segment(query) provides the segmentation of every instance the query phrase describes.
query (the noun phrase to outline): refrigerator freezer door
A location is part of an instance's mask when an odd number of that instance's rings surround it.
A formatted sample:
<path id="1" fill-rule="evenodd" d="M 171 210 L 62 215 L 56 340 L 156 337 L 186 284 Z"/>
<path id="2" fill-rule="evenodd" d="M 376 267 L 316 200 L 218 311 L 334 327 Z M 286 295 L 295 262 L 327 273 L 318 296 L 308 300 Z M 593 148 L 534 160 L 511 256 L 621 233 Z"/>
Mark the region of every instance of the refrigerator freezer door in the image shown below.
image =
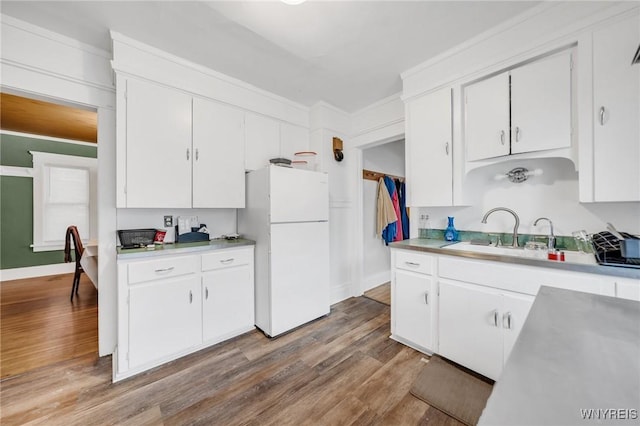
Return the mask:
<path id="1" fill-rule="evenodd" d="M 263 330 L 273 337 L 329 313 L 330 309 L 329 233 L 329 222 L 310 222 L 306 223 L 276 224 L 271 226 L 271 330 Z"/>
<path id="2" fill-rule="evenodd" d="M 274 166 L 270 166 L 271 188 L 270 192 L 271 214 L 271 223 L 305 222 L 316 221 L 327 221 L 329 216 L 329 200 L 328 175 L 324 173 Z"/>

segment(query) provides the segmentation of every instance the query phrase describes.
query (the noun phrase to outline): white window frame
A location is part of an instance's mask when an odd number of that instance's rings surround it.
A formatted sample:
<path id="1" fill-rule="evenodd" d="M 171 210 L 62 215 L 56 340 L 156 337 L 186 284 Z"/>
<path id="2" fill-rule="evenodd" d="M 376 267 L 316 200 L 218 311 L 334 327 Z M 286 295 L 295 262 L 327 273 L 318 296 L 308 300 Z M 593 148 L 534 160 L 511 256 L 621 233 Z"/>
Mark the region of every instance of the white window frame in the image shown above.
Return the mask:
<path id="1" fill-rule="evenodd" d="M 84 246 L 97 245 L 97 159 L 86 157 L 29 151 L 33 158 L 33 242 L 31 246 L 34 252 L 52 251 L 64 249 L 64 230 L 60 235 L 60 239 L 53 241 L 45 241 L 44 219 L 46 214 L 46 190 L 48 183 L 47 167 L 77 168 L 89 170 L 89 235 L 80 234 Z"/>

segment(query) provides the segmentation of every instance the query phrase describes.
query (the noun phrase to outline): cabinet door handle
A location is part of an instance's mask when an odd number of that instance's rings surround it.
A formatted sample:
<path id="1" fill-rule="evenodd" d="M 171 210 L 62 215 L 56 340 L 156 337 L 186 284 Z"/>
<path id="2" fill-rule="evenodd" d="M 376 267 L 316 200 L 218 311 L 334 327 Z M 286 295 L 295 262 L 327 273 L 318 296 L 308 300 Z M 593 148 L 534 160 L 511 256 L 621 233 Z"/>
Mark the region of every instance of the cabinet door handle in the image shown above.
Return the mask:
<path id="1" fill-rule="evenodd" d="M 199 159 L 199 150 L 197 147 L 195 150 L 195 160 L 198 161 Z"/>
<path id="2" fill-rule="evenodd" d="M 605 111 L 605 107 L 603 106 L 601 106 L 599 113 L 599 117 L 601 127 L 602 126 L 604 125 Z"/>
<path id="3" fill-rule="evenodd" d="M 446 142 L 445 146 L 445 150 L 447 157 L 449 154 L 449 142 Z"/>
<path id="4" fill-rule="evenodd" d="M 229 264 L 233 262 L 234 260 L 234 258 L 228 258 L 230 259 L 226 259 L 220 260 L 220 263 L 225 264 Z"/>
<path id="5" fill-rule="evenodd" d="M 494 326 L 497 327 L 498 327 L 498 318 L 499 314 L 498 310 L 494 310 L 493 312 L 494 322 Z"/>
<path id="6" fill-rule="evenodd" d="M 429 292 L 425 292 L 424 296 L 425 304 L 428 305 L 429 303 Z"/>
<path id="7" fill-rule="evenodd" d="M 193 295 L 192 291 L 189 291 L 189 303 L 191 304 L 193 301 Z"/>
<path id="8" fill-rule="evenodd" d="M 518 127 L 516 127 L 515 132 L 515 141 L 518 142 L 519 142 L 520 136 L 520 128 Z"/>
<path id="9" fill-rule="evenodd" d="M 420 264 L 418 263 L 411 262 L 405 261 L 405 264 L 410 267 L 416 268 L 420 266 Z"/>
<path id="10" fill-rule="evenodd" d="M 189 160 L 190 158 L 190 150 L 188 147 L 186 150 L 186 159 Z"/>
<path id="11" fill-rule="evenodd" d="M 159 274 L 166 273 L 168 273 L 174 270 L 175 267 L 171 267 L 167 268 L 157 269 L 154 271 Z"/>
<path id="12" fill-rule="evenodd" d="M 505 132 L 506 131 L 502 130 L 500 136 L 501 144 L 504 145 L 505 143 Z"/>
<path id="13" fill-rule="evenodd" d="M 208 292 L 208 287 L 205 287 L 205 300 L 208 300 L 209 290 Z"/>
<path id="14" fill-rule="evenodd" d="M 512 315 L 511 312 L 508 312 L 507 315 L 507 327 L 508 329 L 512 329 L 512 324 L 511 319 Z"/>

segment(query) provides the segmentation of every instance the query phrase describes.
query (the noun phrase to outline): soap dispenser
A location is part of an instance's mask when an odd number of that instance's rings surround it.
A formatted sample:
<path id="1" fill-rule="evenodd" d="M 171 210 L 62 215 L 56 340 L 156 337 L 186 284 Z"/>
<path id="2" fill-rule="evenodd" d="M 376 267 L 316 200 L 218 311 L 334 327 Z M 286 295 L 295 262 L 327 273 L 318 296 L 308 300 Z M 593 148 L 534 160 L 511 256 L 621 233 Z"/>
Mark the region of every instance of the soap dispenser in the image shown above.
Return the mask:
<path id="1" fill-rule="evenodd" d="M 455 227 L 454 224 L 454 217 L 448 217 L 448 223 L 447 228 L 446 228 L 444 233 L 444 237 L 446 241 L 457 241 L 458 239 L 458 232 Z"/>

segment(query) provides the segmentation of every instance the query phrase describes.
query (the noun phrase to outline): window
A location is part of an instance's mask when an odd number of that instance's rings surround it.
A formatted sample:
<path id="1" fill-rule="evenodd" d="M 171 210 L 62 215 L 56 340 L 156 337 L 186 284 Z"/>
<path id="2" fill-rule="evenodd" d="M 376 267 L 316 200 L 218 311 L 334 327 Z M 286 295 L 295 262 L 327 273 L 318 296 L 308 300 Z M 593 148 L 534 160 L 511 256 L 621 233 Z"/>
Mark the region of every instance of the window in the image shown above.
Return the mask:
<path id="1" fill-rule="evenodd" d="M 32 247 L 34 252 L 60 250 L 64 248 L 64 238 L 67 227 L 71 225 L 77 226 L 81 237 L 85 245 L 95 241 L 97 236 L 96 204 L 97 200 L 97 159 L 83 157 L 37 152 L 31 151 L 33 158 L 33 234 L 34 238 Z"/>

